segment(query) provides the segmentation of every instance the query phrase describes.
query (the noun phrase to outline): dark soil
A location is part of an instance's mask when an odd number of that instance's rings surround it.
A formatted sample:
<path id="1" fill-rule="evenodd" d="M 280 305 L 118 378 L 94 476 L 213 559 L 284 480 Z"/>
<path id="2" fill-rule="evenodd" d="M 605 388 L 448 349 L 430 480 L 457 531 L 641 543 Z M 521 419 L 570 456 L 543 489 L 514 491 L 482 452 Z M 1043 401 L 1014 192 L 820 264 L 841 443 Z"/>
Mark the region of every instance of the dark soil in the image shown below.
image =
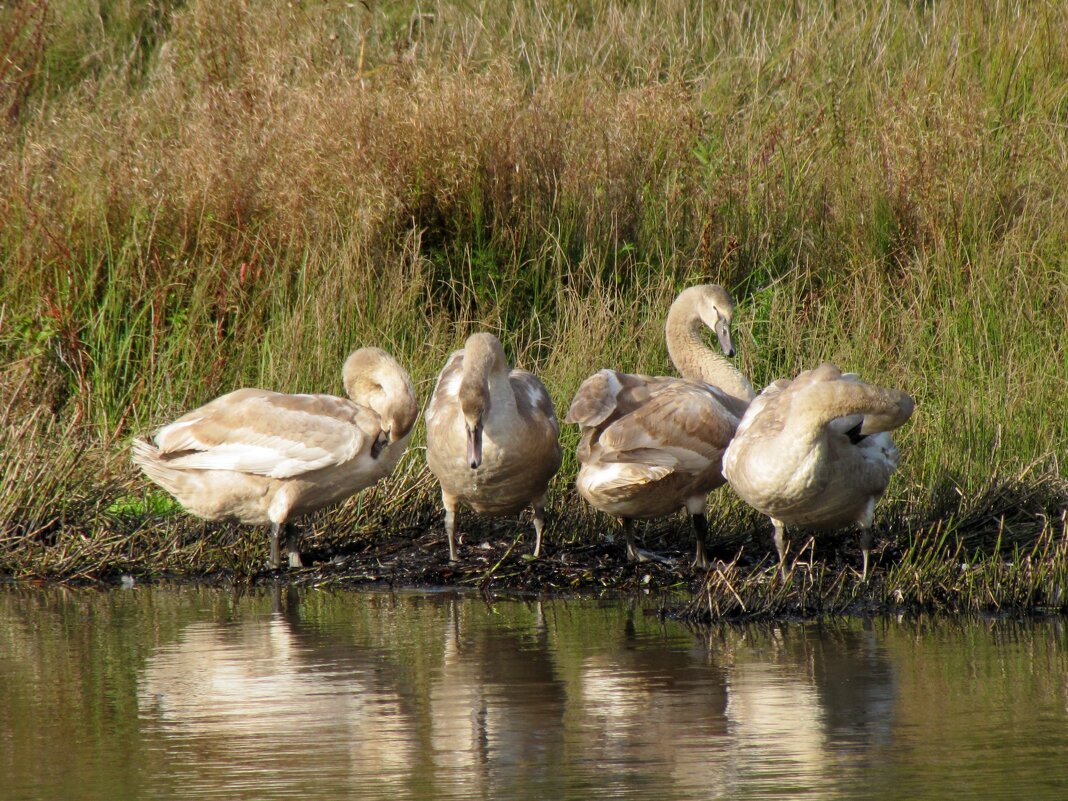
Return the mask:
<path id="1" fill-rule="evenodd" d="M 622 541 L 569 544 L 543 542 L 541 558 L 532 558 L 533 538 L 526 532 L 517 538 L 512 530 L 458 545 L 459 561 L 450 564 L 444 532 L 439 528 L 404 536 L 395 534 L 362 542 L 360 548 L 336 555 L 304 552 L 305 568 L 269 570 L 252 577 L 254 583 L 284 579 L 293 583 L 306 585 L 355 586 L 380 585 L 391 587 L 462 587 L 488 591 L 507 591 L 553 594 L 581 591 L 629 593 L 645 589 L 692 591 L 701 585 L 705 572 L 691 567 L 692 551 L 670 543 L 656 543 L 655 557 L 641 562 L 628 562 Z M 732 558 L 736 552 L 718 554 L 713 550 L 710 555 Z"/>
<path id="2" fill-rule="evenodd" d="M 230 587 L 297 586 L 336 589 L 361 588 L 473 591 L 491 595 L 595 595 L 603 597 L 651 595 L 658 600 L 647 612 L 696 624 L 767 619 L 810 619 L 844 615 L 894 613 L 1068 614 L 1064 589 L 1068 568 L 1068 545 L 1049 528 L 1027 551 L 1014 550 L 1011 559 L 995 553 L 972 564 L 961 543 L 942 543 L 938 528 L 913 543 L 886 530 L 877 533 L 869 581 L 861 581 L 857 536 L 847 532 L 800 540 L 781 572 L 766 530 L 720 530 L 708 538 L 709 570 L 692 567 L 693 543 L 688 526 L 644 526 L 637 541 L 649 558 L 639 562 L 628 562 L 618 529 L 575 531 L 581 539 L 566 541 L 556 531 L 543 544 L 541 558 L 533 559 L 532 531 L 511 521 L 493 521 L 471 529 L 458 545 L 459 561 L 450 564 L 443 527 L 422 521 L 413 525 L 365 530 L 355 539 L 313 531 L 301 549 L 306 567 L 271 569 L 265 566 L 267 545 L 263 531 L 237 526 L 206 527 L 188 533 L 192 544 L 182 548 L 204 548 L 183 555 L 186 568 L 156 570 L 137 558 L 50 580 L 106 586 L 164 582 L 193 583 Z M 217 552 L 236 554 L 229 567 L 220 566 Z M 47 571 L 25 581 L 49 581 Z M 212 563 L 215 567 L 197 572 L 197 564 Z"/>
<path id="3" fill-rule="evenodd" d="M 249 577 L 252 584 L 283 581 L 299 585 L 344 587 L 381 586 L 392 588 L 469 588 L 487 592 L 511 592 L 541 594 L 590 593 L 625 595 L 645 591 L 680 594 L 689 599 L 704 586 L 709 572 L 692 566 L 693 545 L 688 528 L 661 527 L 646 532 L 646 538 L 638 543 L 647 559 L 637 562 L 627 561 L 623 540 L 616 532 L 590 542 L 562 543 L 544 540 L 540 558 L 533 559 L 533 535 L 524 526 L 519 534 L 515 526 L 502 524 L 458 544 L 459 560 L 450 564 L 444 530 L 439 526 L 413 528 L 405 532 L 391 531 L 333 553 L 304 550 L 305 567 L 266 570 Z M 778 562 L 768 536 L 766 544 L 758 531 L 734 536 L 730 541 L 710 537 L 707 546 L 714 570 L 728 563 L 750 575 L 773 574 Z M 826 570 L 853 575 L 860 562 L 856 536 L 825 537 L 818 558 Z M 880 548 L 873 555 L 878 564 Z"/>

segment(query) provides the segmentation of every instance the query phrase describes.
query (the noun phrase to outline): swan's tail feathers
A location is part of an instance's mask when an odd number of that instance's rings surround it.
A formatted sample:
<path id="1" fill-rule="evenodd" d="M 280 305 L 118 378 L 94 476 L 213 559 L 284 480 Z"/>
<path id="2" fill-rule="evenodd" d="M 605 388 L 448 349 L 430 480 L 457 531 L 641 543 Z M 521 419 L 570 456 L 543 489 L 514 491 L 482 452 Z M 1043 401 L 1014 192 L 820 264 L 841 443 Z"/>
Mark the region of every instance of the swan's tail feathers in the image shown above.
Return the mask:
<path id="1" fill-rule="evenodd" d="M 131 445 L 132 451 L 131 461 L 143 468 L 157 460 L 160 452 L 156 445 L 147 437 L 142 436 L 134 438 Z"/>
<path id="2" fill-rule="evenodd" d="M 152 440 L 147 437 L 136 437 L 132 443 L 132 461 L 139 466 L 151 480 L 172 494 L 176 493 L 178 481 L 180 480 L 181 471 L 169 466 L 159 449 Z"/>

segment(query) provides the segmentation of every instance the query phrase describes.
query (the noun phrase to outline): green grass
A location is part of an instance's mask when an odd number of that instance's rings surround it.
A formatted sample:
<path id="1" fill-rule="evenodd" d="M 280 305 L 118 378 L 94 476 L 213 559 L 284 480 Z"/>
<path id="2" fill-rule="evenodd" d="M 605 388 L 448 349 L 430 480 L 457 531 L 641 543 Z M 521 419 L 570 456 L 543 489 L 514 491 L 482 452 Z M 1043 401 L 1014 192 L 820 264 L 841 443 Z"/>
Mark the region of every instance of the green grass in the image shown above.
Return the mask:
<path id="1" fill-rule="evenodd" d="M 772 559 L 745 568 L 736 560 L 712 567 L 688 605 L 676 611 L 678 616 L 691 622 L 708 623 L 723 620 L 752 620 L 783 617 L 818 618 L 857 613 L 920 612 L 980 615 L 1007 615 L 1064 613 L 1068 608 L 1068 530 L 1064 518 L 1041 527 L 1028 541 L 1003 548 L 1004 528 L 995 528 L 995 539 L 990 547 L 969 548 L 956 520 L 951 519 L 913 530 L 896 540 L 887 568 L 876 572 L 864 583 L 853 570 L 821 560 L 817 539 L 807 539 L 782 575 Z"/>
<path id="2" fill-rule="evenodd" d="M 919 407 L 898 440 L 905 459 L 879 512 L 882 535 L 903 543 L 941 521 L 957 521 L 954 538 L 992 553 L 1031 547 L 1068 499 L 1068 215 L 1068 9 L 1057 3 L 952 4 L 675 2 L 483 3 L 136 3 L 41 2 L 0 9 L 0 265 L 0 573 L 65 575 L 127 568 L 213 570 L 253 561 L 263 536 L 223 529 L 205 545 L 202 524 L 182 515 L 132 520 L 147 489 L 128 463 L 128 439 L 241 384 L 291 391 L 340 391 L 339 364 L 354 345 L 381 344 L 407 364 L 424 399 L 448 353 L 473 329 L 496 330 L 516 363 L 543 376 L 562 414 L 583 377 L 604 366 L 653 373 L 669 371 L 661 325 L 672 297 L 688 283 L 718 280 L 736 293 L 740 365 L 757 385 L 827 361 L 912 393 Z M 421 458 L 422 428 L 397 479 L 313 524 L 312 540 L 329 545 L 373 529 L 435 519 L 436 495 Z M 581 541 L 602 528 L 570 488 L 576 467 L 570 454 L 553 488 L 557 539 Z M 725 489 L 712 497 L 721 537 L 760 525 Z"/>

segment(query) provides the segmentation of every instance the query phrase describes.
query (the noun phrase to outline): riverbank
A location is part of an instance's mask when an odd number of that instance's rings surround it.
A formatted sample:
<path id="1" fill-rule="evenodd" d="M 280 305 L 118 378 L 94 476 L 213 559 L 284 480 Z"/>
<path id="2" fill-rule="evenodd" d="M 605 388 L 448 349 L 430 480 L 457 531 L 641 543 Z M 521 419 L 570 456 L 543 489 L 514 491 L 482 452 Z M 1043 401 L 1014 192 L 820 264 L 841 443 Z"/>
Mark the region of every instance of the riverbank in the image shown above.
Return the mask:
<path id="1" fill-rule="evenodd" d="M 454 589 L 494 596 L 560 597 L 593 595 L 614 598 L 640 595 L 656 597 L 660 614 L 696 624 L 788 619 L 821 619 L 856 615 L 915 614 L 1022 616 L 1068 614 L 1068 537 L 1062 520 L 1059 528 L 1046 530 L 1029 549 L 1018 549 L 1010 555 L 969 555 L 961 543 L 951 544 L 939 529 L 918 533 L 904 552 L 895 544 L 884 543 L 875 550 L 877 569 L 867 582 L 861 582 L 856 565 L 856 537 L 845 536 L 822 542 L 807 539 L 783 576 L 772 555 L 742 547 L 729 556 L 723 547 L 712 547 L 713 565 L 707 572 L 690 568 L 691 552 L 660 542 L 654 558 L 636 564 L 626 561 L 619 541 L 562 548 L 548 546 L 540 559 L 530 557 L 526 541 L 490 536 L 465 549 L 461 562 L 451 565 L 443 555 L 444 535 L 438 530 L 418 536 L 366 542 L 359 548 L 301 568 L 264 569 L 251 572 L 174 573 L 158 572 L 82 574 L 62 579 L 34 579 L 31 584 L 66 583 L 132 587 L 176 582 L 249 588 L 282 585 L 323 589 Z"/>
<path id="2" fill-rule="evenodd" d="M 904 544 L 894 537 L 886 538 L 875 551 L 876 571 L 867 583 L 859 579 L 856 536 L 844 535 L 804 539 L 782 574 L 766 544 L 753 539 L 734 550 L 721 542 L 710 547 L 714 565 L 707 571 L 691 568 L 692 549 L 671 541 L 655 540 L 645 562 L 627 562 L 620 540 L 568 547 L 548 547 L 538 561 L 529 556 L 529 538 L 489 536 L 466 548 L 461 563 L 452 566 L 442 557 L 442 533 L 433 531 L 409 540 L 388 539 L 308 569 L 284 572 L 280 580 L 301 585 L 349 588 L 370 584 L 394 587 L 459 587 L 493 593 L 504 591 L 541 595 L 602 593 L 609 596 L 647 594 L 666 597 L 663 613 L 696 623 L 791 618 L 806 619 L 858 614 L 1044 614 L 1068 612 L 1068 519 L 1044 529 L 1029 548 L 1018 548 L 1009 555 L 972 553 L 942 525 L 913 533 Z M 249 577 L 252 584 L 278 580 L 278 573 Z"/>
<path id="3" fill-rule="evenodd" d="M 267 534 L 262 528 L 202 524 L 174 510 L 87 535 L 68 530 L 53 532 L 54 542 L 18 553 L 1 550 L 0 574 L 19 581 L 133 586 L 173 581 L 252 587 L 278 584 L 324 588 L 445 588 L 538 596 L 599 595 L 614 597 L 640 594 L 665 598 L 662 612 L 695 623 L 791 618 L 806 619 L 856 614 L 918 613 L 1024 615 L 1068 612 L 1068 517 L 1035 503 L 1056 489 L 1036 483 L 998 489 L 932 524 L 878 523 L 871 578 L 860 582 L 858 537 L 846 531 L 812 538 L 796 534 L 785 574 L 779 572 L 767 522 L 751 515 L 744 526 L 714 525 L 708 548 L 714 565 L 707 571 L 691 568 L 693 545 L 685 516 L 647 524 L 638 534 L 649 559 L 638 563 L 627 562 L 617 524 L 600 516 L 561 513 L 549 527 L 541 559 L 532 558 L 532 528 L 529 521 L 465 519 L 458 563 L 450 564 L 439 512 L 430 507 L 399 524 L 384 519 L 354 535 L 343 535 L 337 520 L 367 520 L 355 501 L 312 518 L 301 543 L 306 568 L 266 568 Z"/>

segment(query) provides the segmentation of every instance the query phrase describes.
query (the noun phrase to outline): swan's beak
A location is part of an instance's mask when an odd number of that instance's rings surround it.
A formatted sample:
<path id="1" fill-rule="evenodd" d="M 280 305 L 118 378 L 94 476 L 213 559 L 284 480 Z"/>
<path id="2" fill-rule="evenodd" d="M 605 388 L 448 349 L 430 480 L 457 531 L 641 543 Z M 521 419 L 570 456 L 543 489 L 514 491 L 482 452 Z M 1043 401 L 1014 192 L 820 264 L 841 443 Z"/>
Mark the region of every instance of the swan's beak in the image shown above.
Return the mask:
<path id="1" fill-rule="evenodd" d="M 471 469 L 476 469 L 482 464 L 482 427 L 480 423 L 474 428 L 467 428 L 467 462 Z"/>
<path id="2" fill-rule="evenodd" d="M 735 353 L 731 338 L 729 326 L 726 320 L 720 317 L 715 326 L 715 332 L 719 341 L 720 346 L 724 354 L 729 357 L 733 357 Z"/>
<path id="3" fill-rule="evenodd" d="M 372 458 L 377 459 L 380 454 L 391 441 L 391 435 L 386 432 L 381 432 L 373 444 L 370 452 Z"/>

